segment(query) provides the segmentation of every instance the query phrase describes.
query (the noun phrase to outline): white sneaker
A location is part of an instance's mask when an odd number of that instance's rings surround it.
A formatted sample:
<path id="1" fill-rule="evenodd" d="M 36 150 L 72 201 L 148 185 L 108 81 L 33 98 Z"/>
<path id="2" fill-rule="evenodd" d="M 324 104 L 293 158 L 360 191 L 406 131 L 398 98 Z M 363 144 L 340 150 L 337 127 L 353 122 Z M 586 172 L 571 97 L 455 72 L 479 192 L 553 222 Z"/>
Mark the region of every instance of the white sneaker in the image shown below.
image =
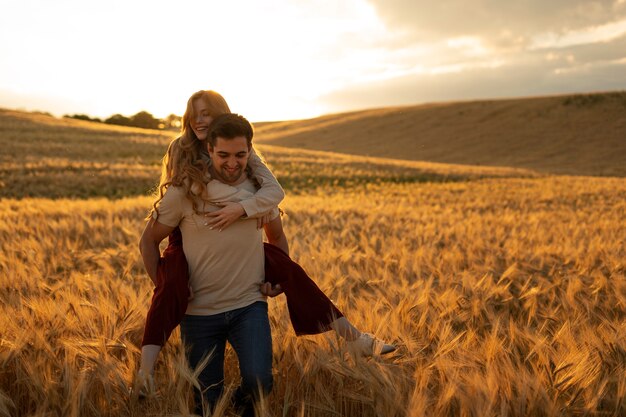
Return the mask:
<path id="1" fill-rule="evenodd" d="M 353 341 L 346 342 L 349 351 L 356 356 L 362 356 L 367 357 L 384 355 L 392 352 L 398 349 L 394 345 L 385 343 L 381 340 L 368 333 L 362 333 L 360 337 Z"/>
<path id="2" fill-rule="evenodd" d="M 156 388 L 153 376 L 149 374 L 144 373 L 143 370 L 139 370 L 135 379 L 133 387 L 133 391 L 137 393 L 138 398 L 144 399 L 145 398 L 151 398 L 157 396 Z"/>

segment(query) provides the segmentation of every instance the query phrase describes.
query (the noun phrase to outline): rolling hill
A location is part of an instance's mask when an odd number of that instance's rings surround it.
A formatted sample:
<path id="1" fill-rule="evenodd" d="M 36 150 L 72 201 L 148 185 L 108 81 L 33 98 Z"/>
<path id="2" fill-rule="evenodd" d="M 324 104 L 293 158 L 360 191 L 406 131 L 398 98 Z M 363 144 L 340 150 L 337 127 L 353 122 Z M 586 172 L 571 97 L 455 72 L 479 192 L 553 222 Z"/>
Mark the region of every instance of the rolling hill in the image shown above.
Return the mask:
<path id="1" fill-rule="evenodd" d="M 394 183 L 449 181 L 498 176 L 533 176 L 547 174 L 626 176 L 626 92 L 520 99 L 429 104 L 417 106 L 388 108 L 329 115 L 307 120 L 261 123 L 256 124 L 256 142 L 286 190 L 299 192 L 327 186 L 349 186 L 375 182 Z M 157 183 L 161 158 L 169 142 L 177 133 L 124 127 L 71 119 L 61 119 L 42 114 L 0 109 L 0 197 L 80 197 L 119 197 L 148 194 Z"/>
<path id="2" fill-rule="evenodd" d="M 400 159 L 471 165 L 504 166 L 531 169 L 546 173 L 578 175 L 626 176 L 626 92 L 529 98 L 428 104 L 418 106 L 385 108 L 322 116 L 315 119 L 258 124 L 256 142 L 288 147 Z"/>
<path id="3" fill-rule="evenodd" d="M 177 133 L 124 127 L 71 119 L 60 119 L 47 115 L 0 109 L 0 198 L 22 198 L 33 197 L 56 198 L 87 198 L 98 197 L 117 198 L 148 194 L 156 186 L 160 171 L 160 161 L 170 141 Z M 502 167 L 481 167 L 348 155 L 338 153 L 296 149 L 262 144 L 259 148 L 284 188 L 291 193 L 307 192 L 321 187 L 342 188 L 374 183 L 386 183 L 444 182 L 489 177 L 516 176 L 536 176 L 532 171 Z"/>

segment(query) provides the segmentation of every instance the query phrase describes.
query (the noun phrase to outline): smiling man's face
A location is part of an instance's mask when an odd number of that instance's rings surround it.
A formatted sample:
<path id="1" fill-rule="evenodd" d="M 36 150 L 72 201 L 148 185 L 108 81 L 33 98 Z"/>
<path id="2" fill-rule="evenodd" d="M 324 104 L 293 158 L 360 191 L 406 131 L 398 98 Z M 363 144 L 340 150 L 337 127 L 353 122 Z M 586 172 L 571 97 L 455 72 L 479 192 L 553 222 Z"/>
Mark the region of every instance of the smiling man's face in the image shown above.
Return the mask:
<path id="1" fill-rule="evenodd" d="M 228 139 L 217 137 L 215 142 L 215 146 L 208 145 L 208 150 L 213 164 L 213 168 L 218 177 L 217 179 L 227 184 L 236 184 L 241 180 L 247 165 L 250 151 L 246 137 L 239 136 L 232 139 Z"/>

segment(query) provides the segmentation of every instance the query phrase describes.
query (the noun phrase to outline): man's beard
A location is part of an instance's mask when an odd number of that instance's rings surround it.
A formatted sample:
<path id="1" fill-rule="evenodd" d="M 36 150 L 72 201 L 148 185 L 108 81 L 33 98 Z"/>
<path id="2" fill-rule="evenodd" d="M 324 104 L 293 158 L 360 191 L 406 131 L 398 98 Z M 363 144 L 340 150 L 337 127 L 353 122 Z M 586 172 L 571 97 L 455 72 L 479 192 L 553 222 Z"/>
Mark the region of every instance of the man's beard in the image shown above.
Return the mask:
<path id="1" fill-rule="evenodd" d="M 230 182 L 235 182 L 239 180 L 243 174 L 243 168 L 241 167 L 235 171 L 229 171 L 222 167 L 220 170 L 220 174 L 225 181 Z"/>

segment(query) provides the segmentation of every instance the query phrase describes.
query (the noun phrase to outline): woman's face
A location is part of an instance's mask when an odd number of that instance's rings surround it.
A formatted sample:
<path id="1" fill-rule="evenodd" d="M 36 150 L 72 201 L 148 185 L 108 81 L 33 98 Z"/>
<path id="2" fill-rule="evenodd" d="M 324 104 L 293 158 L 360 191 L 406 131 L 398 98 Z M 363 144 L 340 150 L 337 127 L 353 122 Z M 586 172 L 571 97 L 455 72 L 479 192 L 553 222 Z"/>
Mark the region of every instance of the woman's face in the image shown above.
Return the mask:
<path id="1" fill-rule="evenodd" d="M 198 98 L 193 101 L 193 108 L 195 117 L 191 121 L 191 127 L 197 138 L 201 141 L 207 140 L 208 134 L 208 129 L 213 119 L 210 115 L 207 103 L 201 98 Z"/>

